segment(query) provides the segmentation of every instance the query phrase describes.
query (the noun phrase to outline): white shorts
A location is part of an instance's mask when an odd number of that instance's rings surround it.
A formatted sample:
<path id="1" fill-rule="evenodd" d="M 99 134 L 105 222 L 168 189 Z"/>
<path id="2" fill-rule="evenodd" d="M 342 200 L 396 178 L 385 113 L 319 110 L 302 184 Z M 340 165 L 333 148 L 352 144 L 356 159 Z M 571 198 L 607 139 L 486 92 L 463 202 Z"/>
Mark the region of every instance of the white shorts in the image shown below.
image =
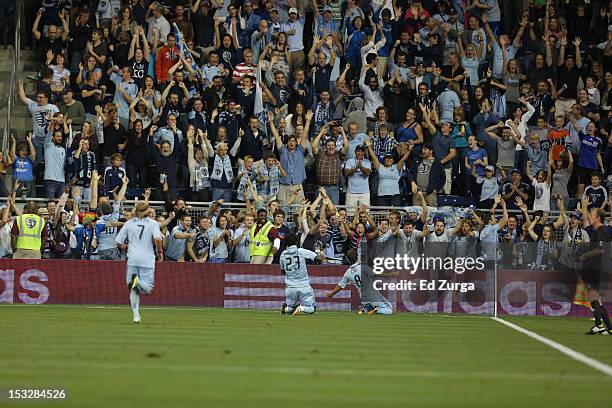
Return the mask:
<path id="1" fill-rule="evenodd" d="M 314 291 L 310 285 L 306 287 L 289 287 L 285 288 L 286 300 L 286 304 L 290 306 L 295 306 L 299 304 L 305 306 L 309 306 L 316 307 Z"/>
<path id="2" fill-rule="evenodd" d="M 126 283 L 129 283 L 133 274 L 137 275 L 139 280 L 149 285 L 153 288 L 154 284 L 154 268 L 150 268 L 135 266 L 128 265 L 126 271 Z"/>

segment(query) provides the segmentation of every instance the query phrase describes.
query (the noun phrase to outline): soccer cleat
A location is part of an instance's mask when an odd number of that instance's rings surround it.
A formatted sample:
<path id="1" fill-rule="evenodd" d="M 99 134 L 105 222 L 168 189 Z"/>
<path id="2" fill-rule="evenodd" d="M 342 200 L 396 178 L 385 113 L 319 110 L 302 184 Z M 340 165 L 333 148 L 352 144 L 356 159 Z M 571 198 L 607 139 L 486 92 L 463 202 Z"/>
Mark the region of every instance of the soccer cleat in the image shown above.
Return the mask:
<path id="1" fill-rule="evenodd" d="M 135 274 L 133 274 L 129 283 L 128 284 L 128 288 L 130 291 L 136 289 L 138 285 L 138 276 Z"/>
<path id="2" fill-rule="evenodd" d="M 283 315 L 287 314 L 287 307 L 288 307 L 286 303 L 283 303 L 282 307 L 281 308 L 281 312 L 279 312 Z"/>
<path id="3" fill-rule="evenodd" d="M 367 313 L 370 315 L 378 314 L 378 307 L 376 307 L 372 309 Z"/>
<path id="4" fill-rule="evenodd" d="M 365 310 L 365 309 L 364 305 L 359 305 L 359 307 L 358 314 L 361 315 L 368 313 Z"/>
<path id="5" fill-rule="evenodd" d="M 603 332 L 607 332 L 607 329 L 602 325 L 598 326 L 596 325 L 594 326 L 585 334 L 590 335 L 603 334 Z"/>
<path id="6" fill-rule="evenodd" d="M 605 330 L 599 334 L 603 335 L 612 335 L 612 330 L 607 330 L 607 329 Z"/>
<path id="7" fill-rule="evenodd" d="M 140 318 L 134 318 L 133 322 L 136 324 L 139 324 L 140 322 Z"/>
<path id="8" fill-rule="evenodd" d="M 302 306 L 297 306 L 293 312 L 292 315 L 298 315 L 302 314 Z"/>

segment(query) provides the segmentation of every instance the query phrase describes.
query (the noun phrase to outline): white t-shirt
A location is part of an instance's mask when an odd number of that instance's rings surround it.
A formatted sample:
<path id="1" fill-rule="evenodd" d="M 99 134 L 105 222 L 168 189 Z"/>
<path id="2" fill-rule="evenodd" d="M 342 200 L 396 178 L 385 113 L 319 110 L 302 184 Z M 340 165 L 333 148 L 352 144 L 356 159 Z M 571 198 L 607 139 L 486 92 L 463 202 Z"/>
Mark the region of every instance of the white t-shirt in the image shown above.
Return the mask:
<path id="1" fill-rule="evenodd" d="M 538 182 L 535 178 L 532 183 L 535 190 L 533 211 L 539 210 L 546 211 L 550 211 L 550 197 L 551 187 L 546 181 L 542 182 Z"/>

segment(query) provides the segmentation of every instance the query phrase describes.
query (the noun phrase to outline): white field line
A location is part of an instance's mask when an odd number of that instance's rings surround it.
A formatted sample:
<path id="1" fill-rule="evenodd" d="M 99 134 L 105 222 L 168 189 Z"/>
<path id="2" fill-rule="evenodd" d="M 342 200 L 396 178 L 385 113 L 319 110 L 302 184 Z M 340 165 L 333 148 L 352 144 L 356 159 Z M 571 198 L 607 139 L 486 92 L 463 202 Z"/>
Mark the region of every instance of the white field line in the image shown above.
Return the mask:
<path id="1" fill-rule="evenodd" d="M 120 309 L 131 310 L 129 303 L 124 306 L 120 305 L 92 305 L 70 304 L 29 304 L 16 303 L 12 304 L 0 304 L 0 310 L 4 307 L 28 307 L 51 308 L 73 308 L 96 309 Z M 220 306 L 210 307 L 198 307 L 186 306 L 182 307 L 164 306 L 151 306 L 141 305 L 139 310 L 158 310 L 181 311 L 203 311 L 213 309 L 222 309 L 234 312 L 261 312 L 278 314 L 278 310 L 250 309 L 224 308 Z M 453 318 L 466 318 L 489 319 L 491 316 L 484 315 L 462 314 L 426 313 L 398 312 L 397 315 L 415 315 L 432 317 Z M 331 311 L 325 311 L 325 314 L 345 314 L 349 311 Z M 384 318 L 380 314 L 379 317 Z M 280 301 L 279 308 L 280 310 Z"/>
<path id="2" fill-rule="evenodd" d="M 254 366 L 218 365 L 171 364 L 154 362 L 132 363 L 111 363 L 79 361 L 64 361 L 60 363 L 46 362 L 31 362 L 26 366 L 17 366 L 0 360 L 0 367 L 14 372 L 23 370 L 30 371 L 34 368 L 61 369 L 78 369 L 120 371 L 131 370 L 138 371 L 156 369 L 181 372 L 185 371 L 238 374 L 300 375 L 337 376 L 347 376 L 371 378 L 412 378 L 416 379 L 497 380 L 539 381 L 543 382 L 552 381 L 582 382 L 603 381 L 607 382 L 607 377 L 569 374 L 535 373 L 491 371 L 464 371 L 398 370 L 345 369 L 326 367 L 319 368 L 299 367 L 276 367 Z"/>
<path id="3" fill-rule="evenodd" d="M 532 338 L 550 347 L 571 358 L 605 374 L 612 377 L 612 367 L 604 363 L 585 355 L 570 348 L 517 325 L 502 319 L 493 316 L 492 319 Z"/>

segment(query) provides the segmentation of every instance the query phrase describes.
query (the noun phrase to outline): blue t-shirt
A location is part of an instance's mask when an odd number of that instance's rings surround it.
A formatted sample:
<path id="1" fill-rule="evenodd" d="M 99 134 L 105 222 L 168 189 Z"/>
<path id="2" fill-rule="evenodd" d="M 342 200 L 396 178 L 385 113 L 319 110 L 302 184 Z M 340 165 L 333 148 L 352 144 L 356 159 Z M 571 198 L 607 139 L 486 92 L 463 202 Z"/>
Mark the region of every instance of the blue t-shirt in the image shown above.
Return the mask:
<path id="1" fill-rule="evenodd" d="M 13 180 L 29 182 L 34 180 L 33 169 L 33 164 L 29 156 L 23 159 L 17 156 L 14 161 L 12 166 L 13 174 Z"/>
<path id="2" fill-rule="evenodd" d="M 482 160 L 487 157 L 486 150 L 480 147 L 475 150 L 469 148 L 465 150 L 466 157 L 468 158 L 468 163 L 471 167 L 473 163 L 477 160 Z M 485 173 L 484 166 L 480 165 L 476 165 L 476 171 L 477 175 L 483 177 Z"/>
<path id="3" fill-rule="evenodd" d="M 585 168 L 590 169 L 596 170 L 600 167 L 597 161 L 597 154 L 602 143 L 601 139 L 598 137 L 584 134 L 581 130 L 578 135 L 581 142 L 580 154 L 579 156 L 578 165 Z"/>

